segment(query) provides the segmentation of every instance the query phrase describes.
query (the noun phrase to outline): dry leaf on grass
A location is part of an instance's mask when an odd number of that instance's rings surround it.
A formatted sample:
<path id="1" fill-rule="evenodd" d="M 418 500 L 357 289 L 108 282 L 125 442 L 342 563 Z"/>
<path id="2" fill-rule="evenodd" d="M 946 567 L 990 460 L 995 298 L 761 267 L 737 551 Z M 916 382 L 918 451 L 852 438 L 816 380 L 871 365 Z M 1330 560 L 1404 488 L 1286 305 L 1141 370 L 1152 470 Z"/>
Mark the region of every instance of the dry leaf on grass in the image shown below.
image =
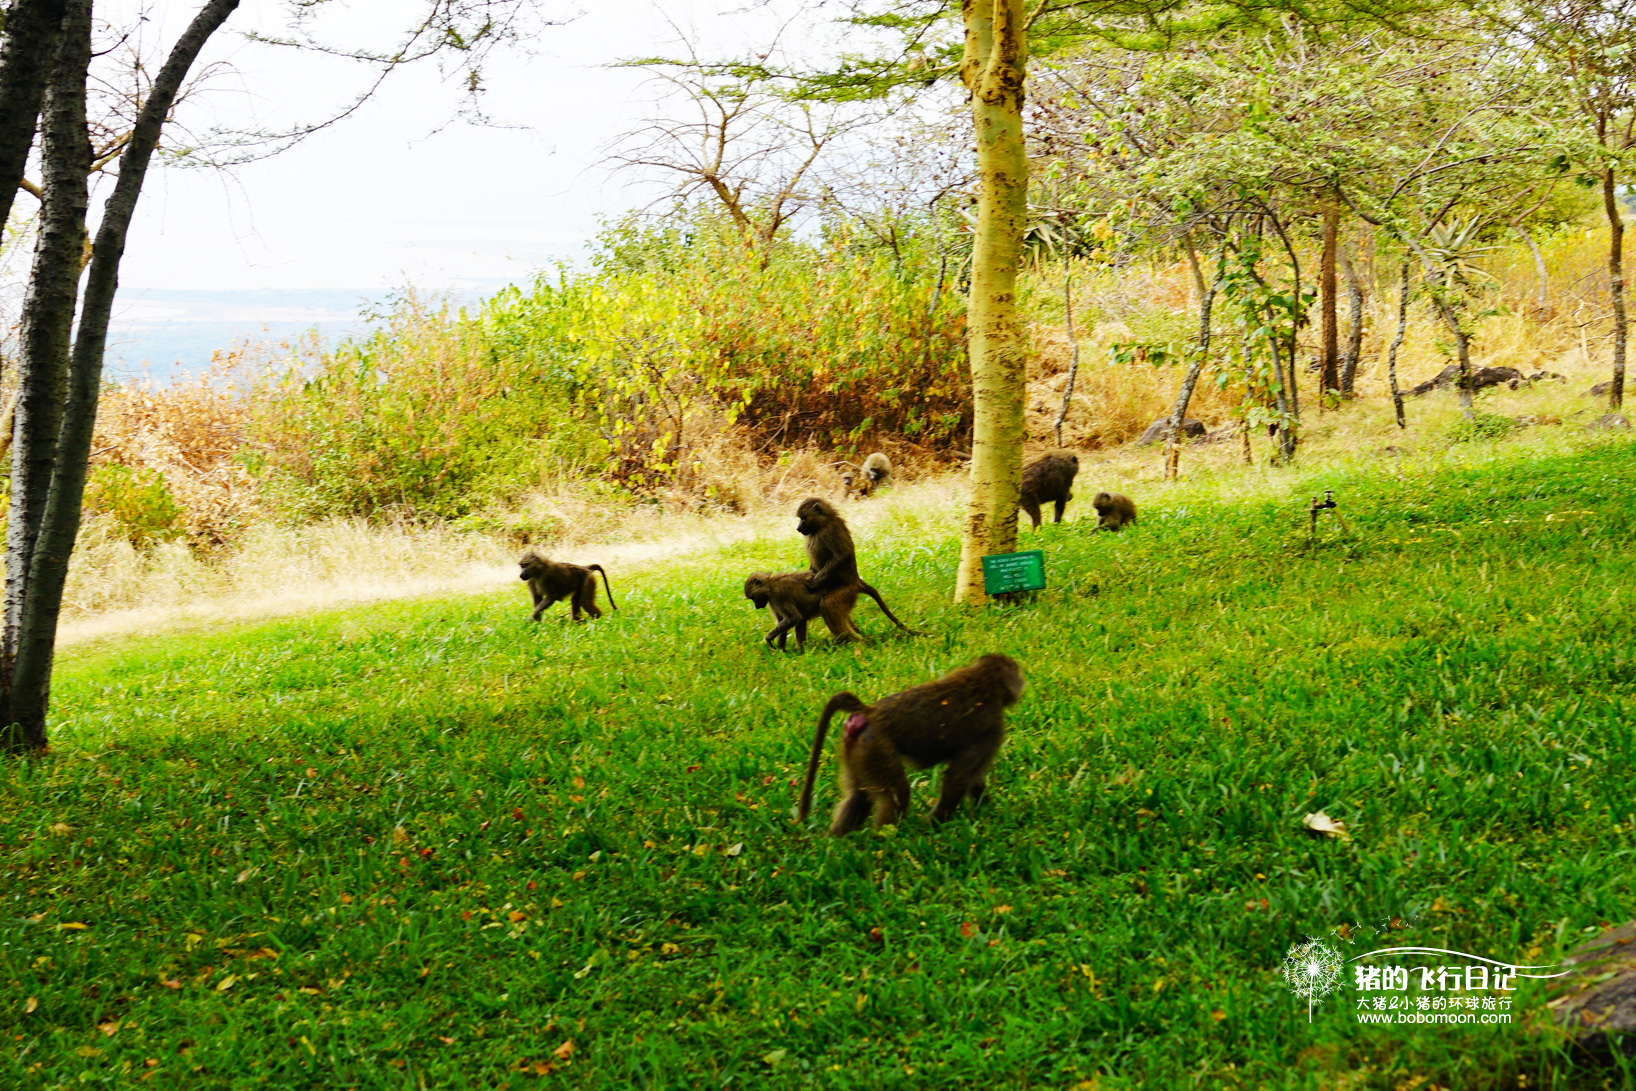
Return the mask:
<path id="1" fill-rule="evenodd" d="M 1336 837 L 1344 841 L 1350 841 L 1350 835 L 1347 830 L 1344 823 L 1333 819 L 1323 812 L 1308 813 L 1303 820 L 1303 826 L 1309 831 L 1320 836 Z"/>

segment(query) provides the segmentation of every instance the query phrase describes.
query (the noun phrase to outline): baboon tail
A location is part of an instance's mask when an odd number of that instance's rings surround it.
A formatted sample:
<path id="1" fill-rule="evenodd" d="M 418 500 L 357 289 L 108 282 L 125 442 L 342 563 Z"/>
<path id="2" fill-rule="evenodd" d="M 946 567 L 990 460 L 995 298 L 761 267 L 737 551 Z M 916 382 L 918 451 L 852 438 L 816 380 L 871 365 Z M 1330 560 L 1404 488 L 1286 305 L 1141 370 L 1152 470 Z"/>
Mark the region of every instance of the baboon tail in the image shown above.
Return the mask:
<path id="1" fill-rule="evenodd" d="M 836 711 L 858 712 L 867 708 L 860 699 L 850 692 L 841 692 L 832 696 L 819 717 L 807 771 L 797 810 L 797 819 L 804 822 L 811 812 L 814 784 L 830 719 Z"/>
<path id="2" fill-rule="evenodd" d="M 588 569 L 601 572 L 605 591 L 607 595 L 611 608 L 617 609 L 617 605 L 614 601 L 608 581 L 606 571 L 599 565 L 594 564 L 586 566 Z"/>
<path id="3" fill-rule="evenodd" d="M 886 616 L 896 625 L 912 635 L 925 635 L 918 631 L 911 629 L 893 614 L 878 591 L 870 585 L 860 580 L 858 585 L 859 589 L 873 598 Z"/>

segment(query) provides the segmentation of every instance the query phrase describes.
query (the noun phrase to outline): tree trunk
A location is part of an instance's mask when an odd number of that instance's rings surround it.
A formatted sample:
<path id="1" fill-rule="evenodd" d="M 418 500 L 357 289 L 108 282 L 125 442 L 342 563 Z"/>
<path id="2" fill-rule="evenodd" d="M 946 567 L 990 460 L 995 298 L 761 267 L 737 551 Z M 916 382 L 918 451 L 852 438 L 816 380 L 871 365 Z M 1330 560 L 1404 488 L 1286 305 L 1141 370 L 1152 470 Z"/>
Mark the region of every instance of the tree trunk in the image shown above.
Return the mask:
<path id="1" fill-rule="evenodd" d="M 1439 312 L 1447 328 L 1455 339 L 1459 372 L 1457 383 L 1459 402 L 1464 418 L 1469 421 L 1474 419 L 1473 393 L 1471 387 L 1472 376 L 1469 352 L 1469 340 L 1454 311 L 1441 299 L 1434 296 Z"/>
<path id="2" fill-rule="evenodd" d="M 1062 429 L 1068 415 L 1077 378 L 1080 355 L 1072 317 L 1071 289 L 1071 278 L 1065 270 L 1064 282 L 1065 322 L 1071 350 L 1070 365 L 1064 389 L 1060 410 L 1054 424 L 1054 433 L 1057 446 L 1062 447 Z"/>
<path id="3" fill-rule="evenodd" d="M 1293 391 L 1294 363 L 1291 359 L 1290 382 L 1286 383 L 1277 336 L 1274 331 L 1268 335 L 1268 346 L 1271 354 L 1275 384 L 1274 390 L 1277 408 L 1282 416 L 1277 427 L 1278 449 L 1274 461 L 1282 465 L 1293 461 L 1296 446 L 1294 434 L 1290 421 L 1295 413 Z M 1269 330 L 1275 330 L 1275 319 L 1270 307 L 1267 313 Z"/>
<path id="4" fill-rule="evenodd" d="M 5 13 L 0 52 L 0 231 L 6 225 L 33 143 L 50 64 L 62 24 L 65 0 L 16 0 Z"/>
<path id="5" fill-rule="evenodd" d="M 1214 298 L 1221 282 L 1217 281 L 1206 287 L 1190 236 L 1186 241 L 1186 249 L 1199 294 L 1199 323 L 1194 358 L 1185 376 L 1168 424 L 1166 459 L 1164 480 L 1175 480 L 1179 471 L 1179 437 L 1187 408 L 1199 377 L 1208 359 L 1211 333 L 1211 316 Z"/>
<path id="6" fill-rule="evenodd" d="M 1398 426 L 1401 430 L 1406 427 L 1403 397 L 1398 384 L 1396 369 L 1398 352 L 1406 336 L 1407 316 L 1410 299 L 1410 266 L 1408 261 L 1403 261 L 1400 272 L 1400 291 L 1396 334 L 1389 350 L 1388 363 L 1388 378 Z"/>
<path id="7" fill-rule="evenodd" d="M 20 720 L 14 702 L 13 672 L 30 564 L 46 502 L 59 429 L 79 277 L 83 260 L 89 172 L 92 156 L 85 115 L 86 76 L 90 61 L 91 0 L 68 0 L 43 99 L 42 185 L 43 199 L 39 231 L 21 323 L 19 358 L 19 393 L 15 415 L 11 491 L 7 540 L 4 638 L 0 643 L 0 723 L 10 727 L 9 745 L 12 750 L 38 749 L 45 746 L 44 723 Z"/>
<path id="8" fill-rule="evenodd" d="M 1324 206 L 1322 225 L 1322 246 L 1319 275 L 1321 302 L 1321 343 L 1319 412 L 1321 413 L 1326 399 L 1340 389 L 1338 362 L 1337 277 L 1336 273 L 1340 211 L 1336 203 L 1330 202 Z"/>
<path id="9" fill-rule="evenodd" d="M 1624 297 L 1624 281 L 1622 269 L 1622 244 L 1624 229 L 1622 213 L 1619 207 L 1615 184 L 1615 170 L 1610 164 L 1602 174 L 1604 205 L 1610 228 L 1608 267 L 1610 279 L 1610 293 L 1614 317 L 1613 365 L 1609 399 L 1610 409 L 1616 411 L 1621 408 L 1624 382 L 1628 325 Z"/>
<path id="10" fill-rule="evenodd" d="M 12 720 L 43 746 L 56 631 L 68 566 L 80 523 L 82 499 L 97 408 L 107 330 L 128 231 L 152 155 L 185 78 L 207 40 L 238 6 L 240 0 L 208 0 L 175 44 L 140 109 L 128 143 L 121 154 L 118 179 L 106 203 L 93 250 L 78 332 L 73 345 L 65 407 L 55 449 L 54 470 L 31 560 L 26 596 L 15 641 L 16 655 L 11 685 Z"/>
<path id="11" fill-rule="evenodd" d="M 1026 220 L 1027 163 L 1023 135 L 1025 16 L 1023 0 L 962 0 L 966 40 L 960 75 L 971 93 L 979 180 L 978 215 L 973 251 L 968 322 L 968 340 L 973 393 L 973 438 L 970 496 L 955 598 L 960 602 L 986 602 L 981 563 L 983 555 L 1010 552 L 1015 548 L 1024 430 L 1026 360 L 1023 331 L 1016 312 L 1016 281 Z"/>
<path id="12" fill-rule="evenodd" d="M 1361 356 L 1363 333 L 1365 298 L 1363 287 L 1350 256 L 1343 253 L 1341 259 L 1347 286 L 1349 305 L 1347 340 L 1341 363 L 1340 386 L 1341 397 L 1349 399 L 1355 397 L 1355 379 Z"/>
<path id="13" fill-rule="evenodd" d="M 1536 315 L 1544 316 L 1548 305 L 1548 273 L 1544 258 L 1536 242 L 1521 223 L 1514 223 L 1512 228 L 1521 237 L 1531 254 L 1535 271 L 1535 293 L 1534 310 Z"/>

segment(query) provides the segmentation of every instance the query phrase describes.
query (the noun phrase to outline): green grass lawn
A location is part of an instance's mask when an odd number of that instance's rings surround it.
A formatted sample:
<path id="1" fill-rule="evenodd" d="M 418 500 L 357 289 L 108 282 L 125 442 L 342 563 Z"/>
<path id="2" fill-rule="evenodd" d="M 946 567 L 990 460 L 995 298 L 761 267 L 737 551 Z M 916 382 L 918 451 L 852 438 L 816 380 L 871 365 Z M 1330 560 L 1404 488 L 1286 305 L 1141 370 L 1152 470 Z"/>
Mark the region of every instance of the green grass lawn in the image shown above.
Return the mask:
<path id="1" fill-rule="evenodd" d="M 1051 588 L 1025 604 L 968 613 L 949 604 L 959 514 L 897 521 L 864 542 L 863 573 L 925 637 L 903 637 L 869 604 L 857 612 L 870 644 L 777 654 L 759 645 L 769 620 L 740 597 L 747 570 L 797 565 L 796 534 L 613 581 L 620 611 L 576 628 L 560 606 L 531 626 L 525 592 L 369 607 L 214 633 L 136 640 L 65 652 L 58 671 L 54 753 L 0 770 L 0 1087 L 313 1087 L 1458 1088 L 1627 1086 L 1628 1072 L 1580 1068 L 1554 1037 L 1527 1031 L 1543 997 L 1524 989 L 1515 1027 L 1360 1027 L 1344 993 L 1308 1012 L 1277 972 L 1288 947 L 1310 935 L 1453 948 L 1504 960 L 1550 961 L 1603 924 L 1636 916 L 1633 747 L 1636 446 L 1624 438 L 1580 446 L 1470 445 L 1422 463 L 1381 459 L 1291 478 L 1228 507 L 1216 482 L 1152 492 L 1133 531 L 1094 535 L 1084 520 L 1023 537 L 1046 548 Z M 1030 675 L 983 809 L 931 830 L 932 780 L 922 777 L 906 824 L 835 841 L 822 832 L 838 792 L 826 761 L 817 817 L 803 828 L 790 817 L 816 710 L 843 687 L 871 699 L 991 652 L 1012 654 Z M 1329 527 L 1306 549 L 1304 497 L 1334 486 L 1355 534 Z M 1302 816 L 1319 809 L 1348 826 L 1350 841 L 1306 835 Z"/>

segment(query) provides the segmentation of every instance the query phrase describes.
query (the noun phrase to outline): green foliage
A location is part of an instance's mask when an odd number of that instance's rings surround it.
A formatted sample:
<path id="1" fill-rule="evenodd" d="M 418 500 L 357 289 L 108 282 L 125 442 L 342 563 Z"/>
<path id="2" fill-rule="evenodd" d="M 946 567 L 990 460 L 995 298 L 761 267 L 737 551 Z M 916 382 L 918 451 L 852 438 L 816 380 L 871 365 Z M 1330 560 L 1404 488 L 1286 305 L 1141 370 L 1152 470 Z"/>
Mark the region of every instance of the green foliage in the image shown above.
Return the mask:
<path id="1" fill-rule="evenodd" d="M 252 395 L 251 430 L 275 502 L 291 516 L 347 515 L 458 518 L 493 504 L 514 501 L 551 469 L 602 472 L 637 491 L 665 484 L 692 485 L 692 444 L 736 422 L 757 438 L 790 448 L 811 441 L 850 452 L 874 433 L 890 433 L 931 447 L 959 445 L 970 426 L 964 358 L 964 304 L 931 243 L 912 229 L 900 234 L 895 252 L 834 224 L 820 240 L 753 245 L 730 226 L 701 216 L 668 224 L 630 217 L 603 232 L 588 270 L 540 277 L 529 289 L 507 288 L 471 314 L 401 298 L 380 330 L 328 352 L 311 350 L 300 366 L 261 385 Z"/>
<path id="2" fill-rule="evenodd" d="M 121 534 L 137 549 L 144 549 L 161 542 L 174 540 L 185 533 L 184 510 L 166 488 L 163 474 L 151 468 L 131 469 L 123 465 L 109 464 L 93 468 L 88 475 L 83 502 L 85 512 L 110 516 Z"/>
<path id="3" fill-rule="evenodd" d="M 1124 534 L 1090 534 L 1087 516 L 1041 530 L 1051 586 L 1029 605 L 967 612 L 948 605 L 958 541 L 887 533 L 866 542 L 895 609 L 931 637 L 901 637 L 867 604 L 857 614 L 872 643 L 780 655 L 759 646 L 766 624 L 727 574 L 797 563 L 799 547 L 781 537 L 613 583 L 621 609 L 592 624 L 528 623 L 525 591 L 371 607 L 236 630 L 64 649 L 54 690 L 59 716 L 52 755 L 0 767 L 0 974 L 7 983 L 0 1087 L 123 1086 L 142 1073 L 163 1087 L 529 1087 L 544 1072 L 566 1087 L 945 1088 L 1185 1088 L 1327 1088 L 1603 1086 L 1554 1035 L 1523 1032 L 1545 998 L 1525 982 L 1513 1027 L 1357 1026 L 1349 994 L 1307 1009 L 1276 976 L 1290 944 L 1345 925 L 1367 950 L 1381 921 L 1402 918 L 1390 941 L 1549 964 L 1600 923 L 1636 916 L 1628 869 L 1609 865 L 1630 849 L 1636 622 L 1620 604 L 1636 576 L 1636 447 L 1621 437 L 1568 454 L 1462 448 L 1445 464 L 1313 473 L 1274 497 L 1221 493 L 1219 480 L 1165 491 Z M 982 811 L 929 828 L 930 779 L 918 776 L 912 816 L 897 830 L 835 840 L 789 819 L 816 709 L 838 689 L 874 698 L 994 650 L 1016 655 L 1030 674 Z M 1306 498 L 1333 486 L 1357 537 L 1327 531 L 1306 551 Z M 1319 810 L 1347 824 L 1350 842 L 1306 836 L 1301 817 Z M 819 805 L 835 802 L 833 758 L 826 758 Z"/>
<path id="4" fill-rule="evenodd" d="M 572 411 L 571 385 L 550 359 L 494 335 L 493 322 L 409 296 L 398 300 L 382 329 L 327 352 L 311 349 L 304 363 L 261 384 L 250 396 L 250 431 L 268 473 L 269 494 L 286 513 L 296 518 L 342 515 L 454 519 L 484 505 L 513 498 L 556 464 L 590 464 L 606 449 Z"/>
<path id="5" fill-rule="evenodd" d="M 1522 426 L 1513 418 L 1497 414 L 1477 413 L 1470 419 L 1461 419 L 1449 426 L 1448 433 L 1450 443 L 1461 443 L 1482 440 L 1502 439 L 1518 431 Z"/>

